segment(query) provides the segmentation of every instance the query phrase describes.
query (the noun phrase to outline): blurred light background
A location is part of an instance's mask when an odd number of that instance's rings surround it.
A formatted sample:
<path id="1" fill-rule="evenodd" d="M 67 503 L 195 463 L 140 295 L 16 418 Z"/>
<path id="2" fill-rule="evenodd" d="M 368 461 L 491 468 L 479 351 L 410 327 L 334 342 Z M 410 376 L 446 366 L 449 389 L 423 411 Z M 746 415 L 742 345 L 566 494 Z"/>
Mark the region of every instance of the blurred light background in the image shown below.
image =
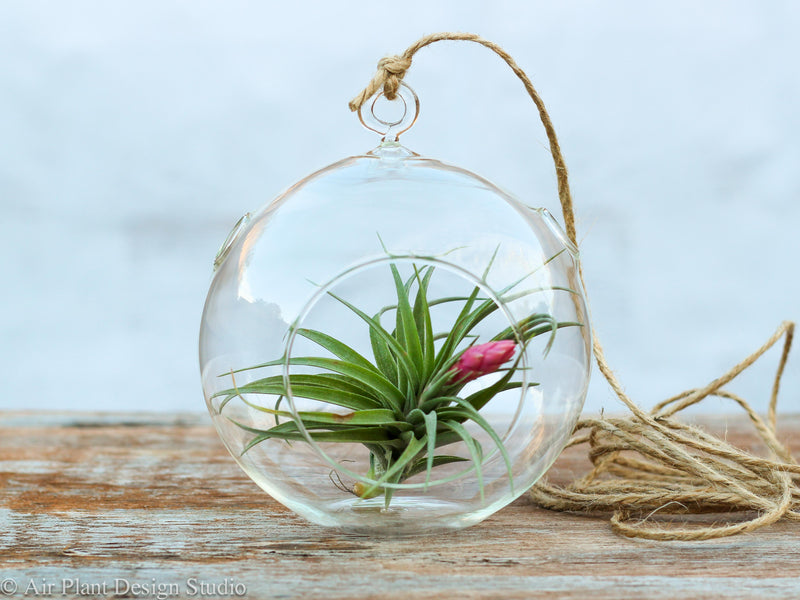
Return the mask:
<path id="1" fill-rule="evenodd" d="M 197 332 L 215 252 L 236 220 L 315 169 L 378 143 L 347 109 L 347 101 L 367 83 L 380 56 L 400 52 L 423 34 L 444 30 L 476 32 L 503 45 L 530 75 L 551 112 L 571 173 L 586 280 L 595 324 L 610 360 L 631 396 L 646 407 L 685 388 L 702 386 L 757 348 L 784 319 L 800 319 L 800 71 L 800 3 L 791 2 L 674 1 L 666 2 L 498 2 L 462 1 L 350 2 L 139 1 L 134 2 L 5 0 L 0 6 L 0 224 L 3 290 L 0 299 L 1 409 L 204 410 L 197 363 Z M 489 51 L 464 42 L 435 45 L 419 52 L 407 79 L 421 97 L 421 117 L 402 141 L 413 150 L 473 170 L 530 203 L 558 212 L 555 176 L 535 109 L 511 71 Z M 774 350 L 732 387 L 764 410 L 779 351 Z M 798 411 L 800 362 L 791 358 L 783 390 L 783 411 Z M 622 409 L 595 371 L 586 409 Z M 711 403 L 704 410 L 733 409 Z"/>

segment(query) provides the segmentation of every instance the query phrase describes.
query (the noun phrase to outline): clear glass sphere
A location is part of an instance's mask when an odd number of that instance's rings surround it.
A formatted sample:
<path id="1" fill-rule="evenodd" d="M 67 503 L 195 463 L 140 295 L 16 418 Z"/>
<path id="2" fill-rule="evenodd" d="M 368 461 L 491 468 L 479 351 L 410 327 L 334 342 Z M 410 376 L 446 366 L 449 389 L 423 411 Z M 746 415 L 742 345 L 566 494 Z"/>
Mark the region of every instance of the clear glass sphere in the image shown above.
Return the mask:
<path id="1" fill-rule="evenodd" d="M 236 227 L 220 252 L 203 314 L 200 335 L 200 362 L 205 399 L 220 437 L 246 474 L 277 500 L 312 522 L 357 531 L 401 534 L 467 526 L 481 521 L 525 492 L 547 470 L 563 448 L 582 409 L 590 375 L 590 327 L 578 273 L 578 252 L 546 210 L 527 206 L 471 172 L 419 156 L 390 140 L 365 155 L 347 158 L 307 177 Z"/>

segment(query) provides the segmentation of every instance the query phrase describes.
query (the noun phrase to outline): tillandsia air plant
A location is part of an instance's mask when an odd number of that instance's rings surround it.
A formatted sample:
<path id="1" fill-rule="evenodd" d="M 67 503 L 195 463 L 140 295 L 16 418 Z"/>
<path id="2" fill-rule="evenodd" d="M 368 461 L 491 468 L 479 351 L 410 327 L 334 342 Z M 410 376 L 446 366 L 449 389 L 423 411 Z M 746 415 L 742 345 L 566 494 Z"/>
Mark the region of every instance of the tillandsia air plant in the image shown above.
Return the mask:
<path id="1" fill-rule="evenodd" d="M 481 444 L 464 425 L 471 422 L 486 433 L 501 454 L 511 481 L 512 464 L 500 436 L 481 413 L 481 409 L 499 393 L 523 387 L 523 382 L 512 380 L 520 369 L 525 348 L 537 335 L 550 334 L 544 352 L 548 352 L 560 327 L 581 325 L 575 322 L 559 322 L 549 314 L 533 313 L 480 344 L 475 327 L 500 308 L 494 300 L 482 297 L 479 285 L 468 296 L 429 298 L 430 283 L 435 274 L 435 267 L 412 264 L 413 274 L 404 280 L 396 262 L 388 262 L 396 293 L 396 302 L 371 316 L 337 294 L 327 293 L 357 316 L 368 329 L 372 353 L 371 359 L 324 332 L 298 327 L 294 332 L 328 352 L 329 356 L 286 357 L 220 375 L 231 378 L 233 387 L 216 393 L 220 414 L 228 403 L 237 397 L 252 409 L 273 415 L 276 425 L 264 430 L 230 420 L 252 436 L 241 454 L 266 440 L 305 441 L 307 435 L 316 442 L 363 444 L 369 451 L 369 468 L 362 480 L 348 488 L 331 478 L 334 485 L 365 499 L 383 495 L 386 508 L 390 504 L 395 485 L 424 472 L 426 486 L 436 466 L 470 461 L 483 496 L 482 464 L 485 455 Z M 283 374 L 236 385 L 234 373 L 287 364 L 291 366 L 316 368 L 316 373 L 289 373 L 287 391 Z M 289 393 L 293 396 L 340 407 L 345 412 L 282 411 L 281 404 Z M 446 303 L 461 309 L 448 331 L 434 332 L 431 308 Z M 527 276 L 500 291 L 496 296 L 506 304 L 541 290 L 514 291 Z M 465 395 L 467 383 L 493 373 L 497 379 L 475 392 Z M 439 451 L 443 447 L 462 441 L 469 458 Z M 273 396 L 272 407 L 262 406 L 247 398 L 251 395 Z M 482 276 L 485 282 L 497 251 Z M 394 317 L 392 326 L 385 326 L 392 312 Z"/>

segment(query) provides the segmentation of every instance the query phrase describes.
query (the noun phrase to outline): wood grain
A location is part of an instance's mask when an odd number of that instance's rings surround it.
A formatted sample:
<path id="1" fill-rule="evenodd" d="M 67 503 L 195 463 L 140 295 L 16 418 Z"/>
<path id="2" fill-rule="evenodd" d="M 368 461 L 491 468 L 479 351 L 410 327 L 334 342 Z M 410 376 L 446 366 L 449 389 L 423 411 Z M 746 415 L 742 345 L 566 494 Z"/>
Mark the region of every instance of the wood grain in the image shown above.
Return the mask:
<path id="1" fill-rule="evenodd" d="M 231 586 L 247 587 L 246 598 L 396 599 L 413 597 L 436 598 L 800 598 L 800 529 L 796 523 L 781 523 L 753 534 L 707 542 L 653 542 L 620 538 L 611 532 L 606 519 L 554 513 L 535 508 L 523 498 L 476 527 L 445 535 L 388 539 L 345 534 L 306 523 L 262 492 L 242 473 L 227 454 L 204 415 L 33 413 L 0 413 L 0 596 L 17 585 L 12 597 L 54 597 L 158 597 L 157 586 L 162 585 L 163 597 L 237 597 Z M 731 417 L 725 424 L 728 440 L 758 450 L 745 422 Z M 582 456 L 567 452 L 549 474 L 561 480 L 584 469 Z M 783 417 L 783 436 L 800 447 L 800 416 Z"/>

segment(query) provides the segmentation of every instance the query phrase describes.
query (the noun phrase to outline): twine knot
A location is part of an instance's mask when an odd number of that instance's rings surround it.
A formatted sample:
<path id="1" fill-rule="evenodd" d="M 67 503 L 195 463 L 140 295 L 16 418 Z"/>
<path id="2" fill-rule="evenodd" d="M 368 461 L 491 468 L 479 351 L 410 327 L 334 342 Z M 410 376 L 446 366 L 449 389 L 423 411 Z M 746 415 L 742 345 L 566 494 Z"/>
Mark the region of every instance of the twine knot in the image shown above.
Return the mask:
<path id="1" fill-rule="evenodd" d="M 384 95 L 389 100 L 394 100 L 396 96 L 401 81 L 405 75 L 406 71 L 411 65 L 412 59 L 396 55 L 385 57 L 379 60 L 377 65 L 379 74 L 383 71 L 385 79 L 383 86 Z"/>
<path id="2" fill-rule="evenodd" d="M 382 88 L 385 96 L 388 100 L 395 100 L 401 81 L 412 62 L 411 57 L 404 54 L 384 57 L 378 61 L 376 73 L 367 85 L 349 104 L 350 111 L 355 111 L 362 107 L 365 102 Z"/>

